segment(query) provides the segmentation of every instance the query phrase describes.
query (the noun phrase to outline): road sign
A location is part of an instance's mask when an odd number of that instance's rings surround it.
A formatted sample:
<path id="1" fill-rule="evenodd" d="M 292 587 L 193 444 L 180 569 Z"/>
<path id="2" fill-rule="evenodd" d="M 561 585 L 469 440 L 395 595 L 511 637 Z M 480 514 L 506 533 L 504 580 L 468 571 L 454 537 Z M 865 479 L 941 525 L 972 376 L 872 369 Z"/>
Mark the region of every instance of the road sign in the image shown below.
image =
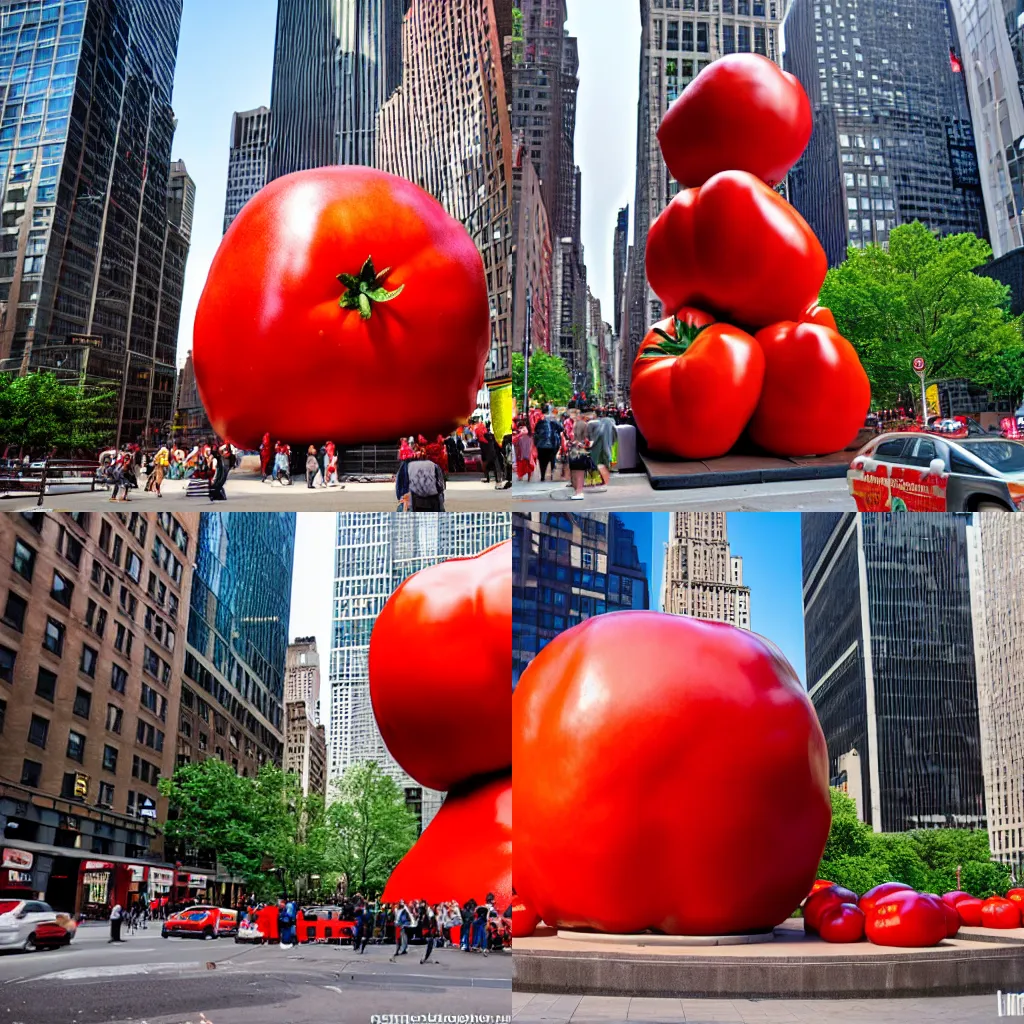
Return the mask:
<path id="1" fill-rule="evenodd" d="M 926 360 L 922 357 L 918 356 L 913 359 L 912 368 L 919 377 L 921 385 L 921 420 L 923 425 L 927 425 L 928 421 L 928 407 L 926 391 Z"/>
<path id="2" fill-rule="evenodd" d="M 922 357 L 915 357 L 913 361 L 913 368 L 916 373 L 921 374 L 925 369 L 925 359 Z"/>

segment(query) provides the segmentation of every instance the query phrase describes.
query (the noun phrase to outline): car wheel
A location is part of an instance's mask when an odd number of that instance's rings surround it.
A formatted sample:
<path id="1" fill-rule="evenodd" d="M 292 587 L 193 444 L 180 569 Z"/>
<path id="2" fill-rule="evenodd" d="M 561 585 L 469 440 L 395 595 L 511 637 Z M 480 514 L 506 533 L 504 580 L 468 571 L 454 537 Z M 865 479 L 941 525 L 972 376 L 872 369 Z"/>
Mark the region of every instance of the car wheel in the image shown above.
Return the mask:
<path id="1" fill-rule="evenodd" d="M 169 938 L 169 934 L 167 930 L 162 928 L 161 933 L 161 937 L 165 939 Z"/>
<path id="2" fill-rule="evenodd" d="M 37 950 L 36 936 L 33 931 L 26 939 L 22 947 L 25 952 L 31 952 Z"/>
<path id="3" fill-rule="evenodd" d="M 202 937 L 205 940 L 215 938 L 215 934 L 211 927 L 208 926 L 203 930 Z"/>
<path id="4" fill-rule="evenodd" d="M 976 505 L 976 511 L 981 512 L 1005 512 L 1010 511 L 1004 505 L 998 502 L 982 501 Z"/>

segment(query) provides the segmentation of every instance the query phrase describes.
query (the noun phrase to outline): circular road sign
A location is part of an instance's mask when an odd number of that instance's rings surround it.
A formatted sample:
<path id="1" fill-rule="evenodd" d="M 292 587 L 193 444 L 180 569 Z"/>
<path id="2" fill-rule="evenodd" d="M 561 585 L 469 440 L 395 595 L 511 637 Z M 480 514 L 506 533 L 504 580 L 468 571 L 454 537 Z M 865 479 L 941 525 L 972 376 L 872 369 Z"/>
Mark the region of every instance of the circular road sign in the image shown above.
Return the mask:
<path id="1" fill-rule="evenodd" d="M 922 357 L 915 357 L 913 361 L 913 367 L 914 371 L 920 373 L 925 369 L 925 359 Z"/>

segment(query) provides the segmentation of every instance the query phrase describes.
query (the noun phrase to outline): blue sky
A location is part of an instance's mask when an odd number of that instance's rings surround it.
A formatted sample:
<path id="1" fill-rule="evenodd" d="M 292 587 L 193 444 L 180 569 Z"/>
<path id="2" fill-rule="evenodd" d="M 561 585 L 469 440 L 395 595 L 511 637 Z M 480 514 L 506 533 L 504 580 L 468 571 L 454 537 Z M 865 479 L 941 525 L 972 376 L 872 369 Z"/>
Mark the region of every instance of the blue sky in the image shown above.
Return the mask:
<path id="1" fill-rule="evenodd" d="M 185 0 L 178 53 L 173 104 L 178 123 L 172 157 L 184 160 L 196 184 L 196 207 L 189 261 L 187 265 L 179 342 L 178 360 L 181 365 L 190 346 L 195 312 L 209 267 L 221 239 L 232 112 L 269 105 L 276 20 L 277 0 Z"/>
<path id="2" fill-rule="evenodd" d="M 802 575 L 800 541 L 800 517 L 798 513 L 762 513 L 744 512 L 726 514 L 731 553 L 744 559 L 744 581 L 751 589 L 752 630 L 770 639 L 782 649 L 802 681 L 806 682 L 802 604 Z M 660 608 L 665 545 L 668 540 L 670 513 L 619 513 L 627 526 L 636 532 L 641 557 L 648 565 L 652 608 Z"/>

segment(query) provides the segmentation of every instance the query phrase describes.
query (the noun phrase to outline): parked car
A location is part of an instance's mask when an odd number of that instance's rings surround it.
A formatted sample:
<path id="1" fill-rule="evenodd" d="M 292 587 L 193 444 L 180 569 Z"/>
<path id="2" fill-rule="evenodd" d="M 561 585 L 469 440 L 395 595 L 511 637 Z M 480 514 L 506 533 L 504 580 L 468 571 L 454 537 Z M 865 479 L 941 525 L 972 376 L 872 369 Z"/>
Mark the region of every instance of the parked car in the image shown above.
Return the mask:
<path id="1" fill-rule="evenodd" d="M 73 933 L 57 922 L 57 915 L 49 904 L 40 901 L 28 900 L 2 899 L 0 903 L 0 949 L 20 949 L 26 951 L 58 947 L 69 944 Z"/>
<path id="2" fill-rule="evenodd" d="M 884 433 L 864 446 L 852 460 L 847 476 L 849 488 L 859 511 L 938 511 L 961 512 L 1024 510 L 1024 442 L 990 435 L 953 438 L 930 433 Z"/>
<path id="3" fill-rule="evenodd" d="M 163 924 L 161 933 L 163 938 L 174 936 L 193 936 L 205 939 L 235 935 L 238 930 L 238 911 L 207 905 L 196 905 L 171 915 Z"/>

